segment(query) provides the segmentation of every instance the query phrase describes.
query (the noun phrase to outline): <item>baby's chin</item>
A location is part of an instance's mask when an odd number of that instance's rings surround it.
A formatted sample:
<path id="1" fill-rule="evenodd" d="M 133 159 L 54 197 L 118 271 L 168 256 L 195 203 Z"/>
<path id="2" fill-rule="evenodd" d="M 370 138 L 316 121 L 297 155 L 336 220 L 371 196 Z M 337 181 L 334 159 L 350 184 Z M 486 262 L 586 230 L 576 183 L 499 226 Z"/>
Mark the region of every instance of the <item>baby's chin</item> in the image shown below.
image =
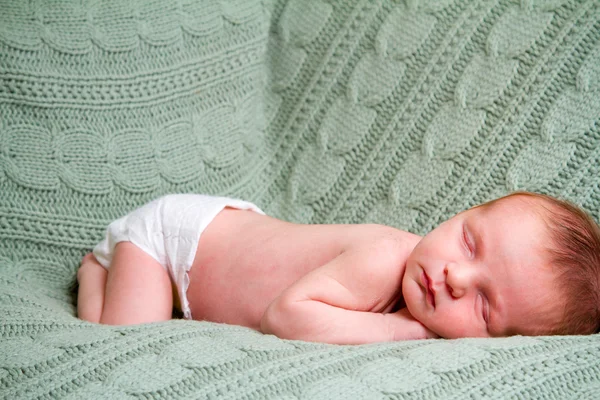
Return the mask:
<path id="1" fill-rule="evenodd" d="M 413 304 L 414 299 L 410 296 L 408 297 L 404 297 L 404 305 L 407 309 L 410 314 L 413 318 L 424 326 L 428 329 L 435 332 L 435 333 L 439 335 L 439 333 L 437 332 L 429 326 L 428 327 L 427 321 L 424 320 L 426 319 L 421 318 L 416 307 L 417 306 Z M 403 293 L 405 290 L 404 283 L 404 279 L 403 282 Z M 410 284 L 410 282 L 407 283 Z"/>
<path id="2" fill-rule="evenodd" d="M 405 305 L 412 316 L 420 322 L 423 323 L 423 322 L 419 320 L 419 304 L 417 304 L 421 301 L 419 298 L 421 289 L 419 283 L 415 280 L 416 278 L 413 274 L 409 273 L 408 269 L 409 267 L 407 265 L 407 269 L 403 277 L 401 286 Z"/>

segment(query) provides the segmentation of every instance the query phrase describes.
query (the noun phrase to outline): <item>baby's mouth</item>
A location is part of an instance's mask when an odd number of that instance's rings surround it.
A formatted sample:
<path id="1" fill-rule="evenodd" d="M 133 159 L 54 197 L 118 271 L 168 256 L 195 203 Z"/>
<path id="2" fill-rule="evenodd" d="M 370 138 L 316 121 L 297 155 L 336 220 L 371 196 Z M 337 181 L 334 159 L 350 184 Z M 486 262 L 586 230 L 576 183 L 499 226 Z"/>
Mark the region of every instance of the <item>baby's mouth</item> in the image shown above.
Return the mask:
<path id="1" fill-rule="evenodd" d="M 435 298 L 431 280 L 424 270 L 423 271 L 421 278 L 421 282 L 426 292 L 426 298 L 428 303 L 432 305 L 433 308 L 435 308 Z"/>

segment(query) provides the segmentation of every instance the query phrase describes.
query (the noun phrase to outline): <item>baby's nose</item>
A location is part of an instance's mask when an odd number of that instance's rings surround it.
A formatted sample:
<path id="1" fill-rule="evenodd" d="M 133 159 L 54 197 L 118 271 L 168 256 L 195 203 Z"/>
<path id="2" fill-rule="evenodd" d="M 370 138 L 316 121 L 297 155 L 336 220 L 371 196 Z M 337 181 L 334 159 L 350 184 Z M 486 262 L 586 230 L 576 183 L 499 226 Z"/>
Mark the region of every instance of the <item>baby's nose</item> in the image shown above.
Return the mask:
<path id="1" fill-rule="evenodd" d="M 459 298 L 465 295 L 471 285 L 473 279 L 473 275 L 468 267 L 463 266 L 457 263 L 449 262 L 444 269 L 446 281 L 446 285 L 450 294 L 454 298 Z"/>

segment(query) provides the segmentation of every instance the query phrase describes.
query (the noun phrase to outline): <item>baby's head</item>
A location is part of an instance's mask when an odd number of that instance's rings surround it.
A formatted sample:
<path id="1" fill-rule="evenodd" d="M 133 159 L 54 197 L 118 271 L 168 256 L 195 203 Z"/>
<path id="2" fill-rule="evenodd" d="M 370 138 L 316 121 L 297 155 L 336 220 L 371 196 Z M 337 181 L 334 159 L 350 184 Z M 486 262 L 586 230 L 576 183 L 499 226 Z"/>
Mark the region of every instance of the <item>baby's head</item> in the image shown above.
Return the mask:
<path id="1" fill-rule="evenodd" d="M 598 332 L 600 325 L 600 230 L 591 217 L 573 204 L 549 196 L 526 192 L 516 192 L 457 214 L 426 235 L 417 245 L 409 257 L 403 282 L 403 293 L 408 309 L 415 318 L 442 337 L 475 337 L 521 335 L 588 334 Z"/>

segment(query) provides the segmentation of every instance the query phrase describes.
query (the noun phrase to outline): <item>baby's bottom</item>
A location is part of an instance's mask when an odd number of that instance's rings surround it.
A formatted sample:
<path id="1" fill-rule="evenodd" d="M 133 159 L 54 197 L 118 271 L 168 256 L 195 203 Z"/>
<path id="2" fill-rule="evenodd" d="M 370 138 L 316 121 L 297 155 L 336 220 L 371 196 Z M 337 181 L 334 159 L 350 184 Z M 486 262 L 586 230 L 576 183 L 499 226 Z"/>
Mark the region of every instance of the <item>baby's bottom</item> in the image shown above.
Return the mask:
<path id="1" fill-rule="evenodd" d="M 160 197 L 114 221 L 108 226 L 105 237 L 93 250 L 93 255 L 85 259 L 78 274 L 80 288 L 81 318 L 108 324 L 132 324 L 170 319 L 174 302 L 180 301 L 179 308 L 185 318 L 192 319 L 191 311 L 186 293 L 189 285 L 188 273 L 194 261 L 200 236 L 220 211 L 226 207 L 249 209 L 265 214 L 253 204 L 238 199 L 192 194 L 173 194 Z M 97 267 L 105 268 L 108 272 L 102 273 Z M 176 297 L 171 286 L 175 286 Z"/>
<path id="2" fill-rule="evenodd" d="M 92 322 L 115 325 L 127 325 L 168 320 L 171 318 L 174 301 L 173 286 L 166 269 L 157 261 L 132 243 L 124 241 L 116 244 L 110 268 L 106 270 L 91 253 L 85 256 L 77 276 L 79 283 L 78 302 L 77 306 L 79 318 Z M 175 303 L 179 299 L 175 295 Z"/>

